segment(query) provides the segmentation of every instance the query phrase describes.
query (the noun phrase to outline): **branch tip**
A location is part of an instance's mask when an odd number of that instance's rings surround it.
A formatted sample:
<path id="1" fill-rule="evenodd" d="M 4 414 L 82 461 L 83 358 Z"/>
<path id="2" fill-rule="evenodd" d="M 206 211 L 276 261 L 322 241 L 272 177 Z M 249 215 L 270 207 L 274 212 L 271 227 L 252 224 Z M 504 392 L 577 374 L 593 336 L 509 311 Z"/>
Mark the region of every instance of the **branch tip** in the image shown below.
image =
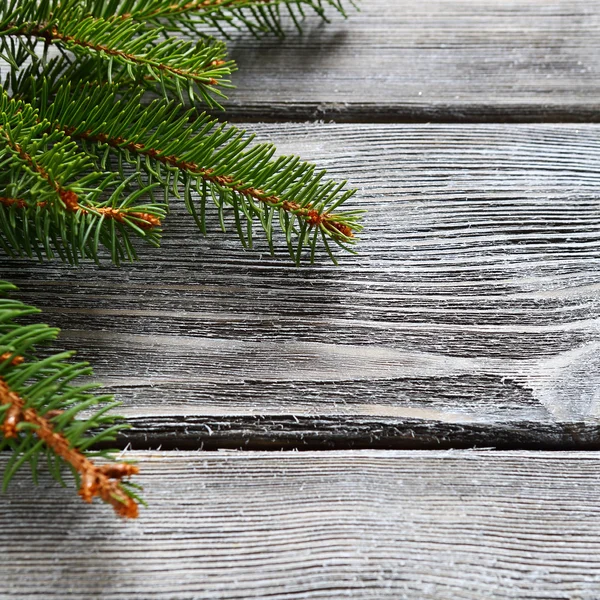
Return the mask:
<path id="1" fill-rule="evenodd" d="M 0 405 L 9 405 L 1 426 L 2 435 L 9 440 L 18 437 L 17 427 L 22 421 L 35 426 L 35 433 L 47 446 L 80 474 L 81 482 L 79 493 L 84 501 L 91 502 L 96 495 L 107 503 L 112 505 L 116 513 L 125 518 L 137 518 L 140 509 L 135 500 L 126 494 L 120 484 L 121 479 L 139 473 L 137 466 L 126 463 L 118 463 L 98 466 L 90 460 L 79 450 L 73 447 L 65 436 L 55 431 L 49 419 L 59 415 L 53 414 L 40 415 L 33 407 L 26 407 L 25 400 L 10 388 L 4 378 L 0 377 Z"/>

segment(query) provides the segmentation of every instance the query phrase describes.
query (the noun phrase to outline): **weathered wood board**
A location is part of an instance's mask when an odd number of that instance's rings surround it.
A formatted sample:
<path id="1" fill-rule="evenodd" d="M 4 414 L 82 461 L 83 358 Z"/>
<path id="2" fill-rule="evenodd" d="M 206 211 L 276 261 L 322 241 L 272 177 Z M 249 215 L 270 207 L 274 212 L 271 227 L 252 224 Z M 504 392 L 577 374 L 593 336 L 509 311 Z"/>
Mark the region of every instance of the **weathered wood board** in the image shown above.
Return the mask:
<path id="1" fill-rule="evenodd" d="M 285 120 L 315 118 L 364 121 L 410 119 L 449 121 L 506 120 L 528 121 L 553 120 L 599 120 L 600 104 L 600 1 L 590 0 L 362 0 L 360 13 L 351 12 L 347 21 L 330 10 L 331 23 L 324 25 L 316 18 L 309 19 L 303 36 L 296 35 L 290 21 L 290 35 L 282 42 L 269 36 L 259 43 L 244 33 L 232 39 L 231 56 L 238 61 L 240 70 L 232 78 L 237 87 L 227 105 L 229 117 Z"/>
<path id="2" fill-rule="evenodd" d="M 93 362 L 98 377 L 116 392 L 133 427 L 127 439 L 139 447 L 215 448 L 360 447 L 406 448 L 471 445 L 542 448 L 600 448 L 600 203 L 600 125 L 355 125 L 256 125 L 260 138 L 276 141 L 280 150 L 312 157 L 338 177 L 348 175 L 361 190 L 352 204 L 370 209 L 358 257 L 341 256 L 342 266 L 336 269 L 325 257 L 314 267 L 293 268 L 284 253 L 273 259 L 260 246 L 254 253 L 242 250 L 235 234 L 221 235 L 215 225 L 208 239 L 202 239 L 188 216 L 177 212 L 169 217 L 162 250 L 146 250 L 140 264 L 98 271 L 94 264 L 81 269 L 1 259 L 0 274 L 21 286 L 21 298 L 43 308 L 45 320 L 64 329 L 61 343 Z"/>
<path id="3" fill-rule="evenodd" d="M 24 473 L 0 499 L 0 538 L 3 543 L 0 594 L 3 599 L 51 598 L 93 600 L 143 599 L 164 600 L 268 598 L 274 600 L 342 598 L 466 600 L 527 598 L 532 600 L 597 599 L 600 591 L 600 453 L 405 452 L 366 451 L 362 452 L 280 453 L 138 453 L 149 506 L 135 522 L 116 521 L 109 508 L 100 504 L 86 510 L 73 492 L 51 483 L 35 490 Z"/>
<path id="4" fill-rule="evenodd" d="M 119 443 L 141 448 L 203 448 L 205 452 L 128 452 L 140 461 L 149 508 L 134 522 L 117 521 L 108 506 L 85 507 L 71 489 L 63 489 L 44 476 L 38 489 L 23 472 L 0 499 L 0 599 L 195 600 L 199 598 L 323 599 L 327 598 L 597 600 L 600 596 L 600 453 L 563 450 L 600 448 L 600 125 L 593 125 L 600 114 L 600 2 L 596 0 L 362 0 L 362 11 L 345 21 L 333 13 L 327 27 L 311 17 L 301 38 L 292 32 L 284 41 L 234 36 L 229 46 L 240 67 L 225 117 L 240 121 L 330 119 L 354 124 L 251 124 L 261 138 L 276 142 L 281 152 L 303 154 L 361 189 L 353 204 L 370 210 L 358 257 L 342 256 L 339 269 L 322 257 L 314 267 L 293 268 L 283 251 L 273 259 L 260 243 L 254 253 L 242 251 L 234 233 L 220 235 L 215 221 L 204 240 L 180 208 L 170 215 L 162 250 L 144 250 L 140 264 L 119 268 L 87 266 L 80 269 L 0 258 L 0 277 L 19 283 L 21 298 L 43 308 L 45 321 L 63 328 L 60 344 L 92 362 L 98 378 L 117 394 L 132 429 Z M 364 451 L 298 452 L 210 452 L 223 448 L 372 448 Z M 455 446 L 522 448 L 516 452 L 415 450 Z M 559 121 L 563 124 L 512 124 L 508 122 Z M 564 452 L 526 452 L 523 448 L 560 449 Z M 436 121 L 441 124 L 397 124 L 401 121 Z"/>

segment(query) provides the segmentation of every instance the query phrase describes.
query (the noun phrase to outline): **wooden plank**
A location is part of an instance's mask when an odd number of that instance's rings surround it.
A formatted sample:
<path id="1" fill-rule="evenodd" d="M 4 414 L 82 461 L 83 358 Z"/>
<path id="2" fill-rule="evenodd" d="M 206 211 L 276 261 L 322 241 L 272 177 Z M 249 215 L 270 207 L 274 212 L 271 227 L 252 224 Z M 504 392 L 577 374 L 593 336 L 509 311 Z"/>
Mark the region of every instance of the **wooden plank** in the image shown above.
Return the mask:
<path id="1" fill-rule="evenodd" d="M 135 522 L 119 522 L 106 506 L 85 507 L 74 492 L 46 482 L 37 490 L 24 474 L 0 498 L 0 538 L 3 550 L 0 590 L 3 599 L 56 598 L 173 600 L 255 598 L 278 600 L 302 598 L 477 599 L 597 599 L 600 588 L 600 453 L 395 452 L 366 451 L 313 453 L 138 453 L 149 506 Z"/>
<path id="2" fill-rule="evenodd" d="M 271 37 L 258 41 L 245 34 L 233 38 L 230 55 L 240 64 L 233 81 L 238 87 L 227 104 L 230 119 L 331 119 L 339 121 L 394 121 L 406 119 L 448 121 L 509 120 L 526 121 L 597 120 L 600 113 L 600 2 L 596 0 L 432 0 L 369 0 L 361 3 L 361 12 L 345 20 L 330 12 L 332 23 L 323 26 L 317 18 L 308 20 L 304 36 L 297 36 L 290 23 L 290 35 L 282 42 Z"/>
<path id="3" fill-rule="evenodd" d="M 361 191 L 353 202 L 370 210 L 358 257 L 344 256 L 338 269 L 322 257 L 316 266 L 292 267 L 283 253 L 272 259 L 261 245 L 255 252 L 243 252 L 234 233 L 220 234 L 215 222 L 207 239 L 201 238 L 191 220 L 178 209 L 168 219 L 163 249 L 146 251 L 138 264 L 99 270 L 92 264 L 76 270 L 62 265 L 0 259 L 0 274 L 21 286 L 21 298 L 45 309 L 44 320 L 63 328 L 61 347 L 74 348 L 94 364 L 97 376 L 116 392 L 133 427 L 126 439 L 138 447 L 313 447 L 317 448 L 374 446 L 392 448 L 474 445 L 540 448 L 600 448 L 600 294 L 599 126 L 549 125 L 257 125 L 260 138 L 278 142 L 280 150 L 312 157 L 338 177 L 349 175 Z"/>

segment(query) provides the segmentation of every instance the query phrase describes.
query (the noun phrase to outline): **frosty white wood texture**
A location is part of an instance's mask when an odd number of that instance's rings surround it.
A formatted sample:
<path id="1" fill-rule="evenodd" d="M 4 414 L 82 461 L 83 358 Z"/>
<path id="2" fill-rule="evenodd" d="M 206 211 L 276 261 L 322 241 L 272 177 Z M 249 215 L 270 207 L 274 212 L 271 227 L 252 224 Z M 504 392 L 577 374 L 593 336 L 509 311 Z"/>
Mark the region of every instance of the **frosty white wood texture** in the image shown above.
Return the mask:
<path id="1" fill-rule="evenodd" d="M 442 120 L 597 120 L 600 113 L 600 2 L 594 0 L 384 0 L 362 0 L 360 13 L 351 12 L 347 21 L 330 11 L 331 23 L 324 26 L 315 18 L 309 19 L 304 36 L 298 36 L 291 26 L 284 42 L 272 37 L 257 41 L 242 33 L 230 43 L 232 57 L 238 61 L 240 70 L 232 77 L 238 88 L 227 105 L 230 117 L 248 118 L 365 120 L 429 119 Z"/>
<path id="2" fill-rule="evenodd" d="M 3 549 L 0 571 L 0 596 L 5 599 L 167 600 L 257 598 L 274 600 L 350 598 L 468 600 L 597 598 L 600 587 L 600 457 L 599 453 L 395 452 L 370 451 L 311 453 L 138 453 L 149 506 L 134 523 L 117 521 L 109 508 L 99 504 L 87 510 L 73 492 L 51 484 L 35 490 L 25 474 L 13 483 L 8 496 L 0 496 L 0 539 Z"/>
<path id="3" fill-rule="evenodd" d="M 208 238 L 202 240 L 190 218 L 178 210 L 168 218 L 163 249 L 144 251 L 140 264 L 98 271 L 94 265 L 78 268 L 1 259 L 2 274 L 22 287 L 21 298 L 44 308 L 44 320 L 64 328 L 61 344 L 93 362 L 98 377 L 116 391 L 134 428 L 129 439 L 137 444 L 200 447 L 378 446 L 397 447 L 464 445 L 597 448 L 600 407 L 600 284 L 599 125 L 283 125 L 256 125 L 260 138 L 276 141 L 281 152 L 296 152 L 313 158 L 337 177 L 348 175 L 361 190 L 351 205 L 369 209 L 358 257 L 341 256 L 337 269 L 322 257 L 316 266 L 292 267 L 284 252 L 272 259 L 260 245 L 255 252 L 243 252 L 234 233 L 221 235 L 215 224 Z"/>

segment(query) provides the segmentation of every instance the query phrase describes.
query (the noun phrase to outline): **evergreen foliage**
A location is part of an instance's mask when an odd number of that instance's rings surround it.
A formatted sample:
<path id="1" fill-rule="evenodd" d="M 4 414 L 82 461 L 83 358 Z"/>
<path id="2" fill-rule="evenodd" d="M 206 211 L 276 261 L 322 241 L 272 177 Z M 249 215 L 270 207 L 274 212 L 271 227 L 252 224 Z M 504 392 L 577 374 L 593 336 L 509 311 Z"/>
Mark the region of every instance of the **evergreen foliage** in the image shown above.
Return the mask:
<path id="1" fill-rule="evenodd" d="M 167 3 L 163 0 L 114 0 L 105 4 L 81 0 L 12 0 L 0 10 L 0 54 L 12 66 L 0 99 L 0 162 L 3 166 L 0 184 L 0 244 L 9 255 L 51 258 L 57 255 L 74 264 L 84 257 L 99 260 L 102 245 L 115 263 L 136 258 L 135 238 L 157 245 L 168 198 L 184 196 L 186 206 L 204 232 L 206 209 L 214 204 L 224 228 L 229 214 L 243 244 L 251 247 L 255 223 L 264 230 L 272 249 L 274 224 L 280 224 L 292 258 L 298 263 L 307 247 L 313 260 L 319 244 L 332 256 L 330 242 L 347 248 L 354 243 L 361 215 L 339 208 L 354 193 L 343 184 L 325 180 L 325 173 L 294 157 L 273 158 L 275 148 L 268 144 L 251 145 L 252 135 L 213 120 L 196 107 L 218 108 L 235 65 L 227 60 L 225 45 L 204 33 L 195 44 L 175 36 L 219 18 L 246 24 L 253 32 L 273 30 L 284 8 L 293 13 L 305 5 L 323 14 L 323 1 L 241 0 Z M 162 97 L 149 105 L 143 102 L 145 91 Z M 154 192 L 160 186 L 165 192 L 162 203 L 156 202 Z M 49 49 L 56 47 L 61 54 L 50 58 Z M 337 1 L 327 2 L 341 10 Z"/>
<path id="2" fill-rule="evenodd" d="M 201 232 L 206 233 L 206 214 L 215 209 L 223 229 L 232 224 L 245 248 L 251 247 L 258 228 L 262 230 L 273 253 L 279 238 L 273 232 L 279 227 L 293 261 L 314 260 L 320 248 L 336 261 L 331 244 L 350 250 L 360 226 L 360 212 L 340 208 L 355 192 L 295 156 L 276 157 L 273 145 L 254 143 L 252 135 L 217 120 L 202 111 L 220 109 L 235 66 L 227 57 L 226 44 L 210 35 L 216 31 L 226 38 L 236 29 L 245 28 L 253 34 L 283 34 L 282 17 L 288 14 L 299 29 L 307 8 L 326 18 L 326 6 L 345 14 L 342 0 L 29 0 L 6 0 L 0 7 L 0 56 L 10 67 L 0 94 L 0 246 L 8 256 L 63 260 L 75 265 L 84 258 L 99 262 L 106 255 L 116 264 L 136 259 L 139 241 L 158 246 L 169 202 L 182 200 Z M 32 313 L 30 308 L 6 298 L 0 301 L 0 404 L 1 444 L 15 450 L 5 475 L 5 485 L 19 465 L 29 461 L 35 471 L 39 455 L 46 452 L 57 475 L 56 461 L 68 463 L 80 479 L 80 492 L 87 501 L 97 494 L 126 516 L 134 516 L 131 491 L 121 479 L 135 470 L 126 466 L 95 467 L 86 456 L 87 447 L 118 431 L 103 409 L 82 421 L 76 418 L 79 412 L 107 399 L 90 395 L 87 386 L 71 387 L 72 378 L 88 373 L 86 365 L 69 363 L 65 354 L 38 360 L 29 355 L 34 344 L 55 338 L 56 330 L 38 325 L 16 325 L 13 319 Z M 108 426 L 102 433 L 85 434 L 91 428 Z M 0 284 L 0 294 L 8 291 L 8 284 Z"/>
<path id="3" fill-rule="evenodd" d="M 107 412 L 116 405 L 109 396 L 93 395 L 95 384 L 76 385 L 75 380 L 92 372 L 87 364 L 70 360 L 73 352 L 54 353 L 39 359 L 35 354 L 36 346 L 55 340 L 59 330 L 40 323 L 18 324 L 17 319 L 37 313 L 36 309 L 4 296 L 13 287 L 5 282 L 0 282 L 0 395 L 1 451 L 7 447 L 14 450 L 4 472 L 3 485 L 4 490 L 16 472 L 24 463 L 29 463 L 35 478 L 39 460 L 45 455 L 51 472 L 62 482 L 61 471 L 64 464 L 70 467 L 80 488 L 80 494 L 88 503 L 96 494 L 114 506 L 115 510 L 123 516 L 135 517 L 137 513 L 135 486 L 122 478 L 137 473 L 137 467 L 125 463 L 96 466 L 91 458 L 114 458 L 114 453 L 105 450 L 92 452 L 88 449 L 95 444 L 114 440 L 117 433 L 126 426 Z M 84 419 L 76 419 L 84 410 L 88 413 Z"/>

